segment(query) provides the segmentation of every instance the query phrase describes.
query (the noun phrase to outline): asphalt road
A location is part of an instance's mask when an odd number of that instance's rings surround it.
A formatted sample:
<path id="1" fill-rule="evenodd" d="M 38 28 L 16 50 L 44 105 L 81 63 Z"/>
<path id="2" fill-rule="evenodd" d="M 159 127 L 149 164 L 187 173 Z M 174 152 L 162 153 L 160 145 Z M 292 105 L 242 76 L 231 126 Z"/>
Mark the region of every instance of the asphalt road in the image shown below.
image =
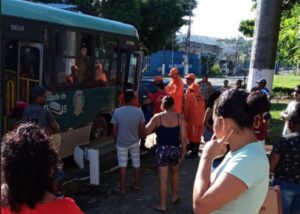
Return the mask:
<path id="1" fill-rule="evenodd" d="M 153 163 L 153 157 L 151 152 L 150 152 L 142 156 L 141 171 L 141 188 L 138 192 L 127 187 L 127 193 L 123 195 L 117 192 L 118 188 L 118 183 L 119 177 L 118 170 L 114 170 L 101 175 L 100 186 L 90 185 L 88 180 L 83 180 L 88 174 L 88 170 L 78 171 L 75 166 L 69 167 L 65 170 L 68 175 L 73 174 L 77 179 L 65 184 L 63 188 L 65 195 L 74 198 L 77 203 L 84 213 L 91 214 L 109 213 L 110 214 L 124 214 L 122 213 L 138 214 L 142 213 L 147 214 L 157 213 L 157 211 L 153 210 L 153 206 L 157 204 L 159 200 L 158 195 L 158 174 L 157 169 L 152 167 Z M 172 206 L 171 201 L 170 187 L 169 185 L 168 204 L 168 213 L 172 213 L 176 214 L 183 213 L 193 213 L 192 206 L 192 192 L 194 179 L 198 165 L 199 159 L 191 159 L 187 160 L 184 160 L 180 168 L 180 184 L 179 191 L 180 203 Z M 132 185 L 133 169 L 129 167 L 127 178 L 127 184 Z M 84 178 L 81 180 L 78 178 Z"/>

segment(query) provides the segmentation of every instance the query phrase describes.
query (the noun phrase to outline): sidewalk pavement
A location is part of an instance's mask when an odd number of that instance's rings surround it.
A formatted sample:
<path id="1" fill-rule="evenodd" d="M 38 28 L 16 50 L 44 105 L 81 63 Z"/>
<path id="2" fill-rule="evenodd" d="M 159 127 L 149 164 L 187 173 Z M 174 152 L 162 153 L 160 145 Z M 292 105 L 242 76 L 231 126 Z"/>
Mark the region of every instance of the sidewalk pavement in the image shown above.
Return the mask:
<path id="1" fill-rule="evenodd" d="M 119 173 L 118 169 L 113 171 L 102 174 L 100 178 L 100 186 L 90 185 L 88 180 L 74 180 L 65 184 L 63 188 L 65 195 L 74 198 L 77 203 L 84 213 L 91 214 L 98 214 L 103 213 L 116 214 L 131 213 L 129 214 L 141 213 L 145 214 L 160 213 L 152 209 L 159 201 L 158 191 L 159 189 L 159 181 L 157 169 L 152 167 L 153 165 L 153 156 L 152 152 L 149 152 L 141 157 L 141 187 L 139 191 L 128 188 L 126 194 L 117 193 L 119 178 Z M 179 196 L 181 200 L 178 204 L 174 205 L 171 204 L 171 190 L 170 179 L 169 181 L 168 192 L 168 209 L 167 213 L 193 213 L 192 204 L 192 193 L 194 180 L 199 161 L 199 157 L 198 159 L 185 159 L 180 166 L 180 175 Z M 66 174 L 73 171 L 73 176 L 75 171 L 76 176 L 87 176 L 89 172 L 85 171 L 78 172 L 75 165 L 66 169 Z M 131 186 L 133 177 L 133 170 L 131 167 L 131 163 L 129 161 L 127 177 L 127 184 Z M 171 177 L 169 172 L 169 180 Z"/>

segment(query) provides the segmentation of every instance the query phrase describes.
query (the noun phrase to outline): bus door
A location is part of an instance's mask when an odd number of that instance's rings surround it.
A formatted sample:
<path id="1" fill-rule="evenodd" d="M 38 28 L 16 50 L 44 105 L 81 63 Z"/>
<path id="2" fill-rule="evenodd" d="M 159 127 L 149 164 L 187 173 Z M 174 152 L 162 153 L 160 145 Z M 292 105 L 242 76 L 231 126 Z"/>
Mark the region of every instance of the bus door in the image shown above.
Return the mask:
<path id="1" fill-rule="evenodd" d="M 29 103 L 29 98 L 30 88 L 41 83 L 41 79 L 43 52 L 43 48 L 42 44 L 36 43 L 25 42 L 21 42 L 16 40 L 5 40 L 3 44 L 3 52 L 4 56 L 3 58 L 4 76 L 3 80 L 4 108 L 3 114 L 4 112 L 3 129 L 4 133 L 7 132 L 10 127 L 9 115 L 13 108 L 17 100 L 20 100 Z"/>
<path id="2" fill-rule="evenodd" d="M 138 88 L 138 84 L 140 79 L 142 64 L 142 53 L 140 52 L 128 52 L 125 54 L 124 52 L 122 55 L 122 61 L 125 62 L 125 61 L 127 62 L 123 64 L 126 72 L 121 72 L 123 73 L 122 78 L 122 83 L 124 84 L 123 86 L 129 83 L 132 85 L 134 90 L 137 90 Z"/>
<path id="3" fill-rule="evenodd" d="M 42 76 L 43 58 L 43 45 L 39 43 L 19 42 L 18 49 L 18 71 L 17 76 L 18 74 L 17 91 L 17 99 L 29 103 L 30 91 L 31 88 L 36 85 L 41 85 Z"/>
<path id="4" fill-rule="evenodd" d="M 135 52 L 135 56 L 137 57 L 137 63 L 136 76 L 136 80 L 137 84 L 136 85 L 137 89 L 139 89 L 141 76 L 142 75 L 143 59 L 143 52 L 141 51 L 137 52 Z"/>

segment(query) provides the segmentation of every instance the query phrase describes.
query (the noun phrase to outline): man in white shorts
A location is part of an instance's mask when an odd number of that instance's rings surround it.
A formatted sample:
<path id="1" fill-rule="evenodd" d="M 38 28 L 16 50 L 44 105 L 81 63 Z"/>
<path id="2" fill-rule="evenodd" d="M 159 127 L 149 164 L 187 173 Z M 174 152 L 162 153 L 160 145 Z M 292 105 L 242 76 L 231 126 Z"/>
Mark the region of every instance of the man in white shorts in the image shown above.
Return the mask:
<path id="1" fill-rule="evenodd" d="M 113 136 L 116 142 L 117 153 L 118 161 L 120 169 L 120 192 L 125 194 L 126 190 L 126 173 L 128 158 L 128 153 L 129 151 L 132 161 L 132 165 L 135 169 L 135 177 L 133 189 L 139 190 L 140 184 L 140 148 L 139 143 L 140 139 L 145 137 L 145 119 L 142 111 L 138 108 L 134 106 L 135 96 L 135 92 L 130 89 L 125 91 L 124 96 L 125 105 L 115 110 L 112 117 L 111 122 L 113 126 Z"/>

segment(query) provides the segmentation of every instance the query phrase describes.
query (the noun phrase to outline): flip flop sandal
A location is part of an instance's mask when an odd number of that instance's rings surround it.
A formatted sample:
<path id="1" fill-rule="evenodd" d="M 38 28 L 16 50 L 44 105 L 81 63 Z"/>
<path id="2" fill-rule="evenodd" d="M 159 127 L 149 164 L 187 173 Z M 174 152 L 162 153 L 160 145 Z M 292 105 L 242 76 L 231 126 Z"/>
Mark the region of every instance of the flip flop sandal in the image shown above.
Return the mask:
<path id="1" fill-rule="evenodd" d="M 172 201 L 172 204 L 175 205 L 179 203 L 181 199 L 179 198 L 175 199 L 177 200 Z"/>
<path id="2" fill-rule="evenodd" d="M 160 208 L 157 204 L 156 206 L 153 207 L 154 210 L 158 212 L 167 212 L 167 207 L 165 210 Z"/>
<path id="3" fill-rule="evenodd" d="M 125 187 L 133 190 L 138 191 L 140 190 L 140 187 L 132 185 L 128 185 L 130 186 L 127 186 Z"/>

